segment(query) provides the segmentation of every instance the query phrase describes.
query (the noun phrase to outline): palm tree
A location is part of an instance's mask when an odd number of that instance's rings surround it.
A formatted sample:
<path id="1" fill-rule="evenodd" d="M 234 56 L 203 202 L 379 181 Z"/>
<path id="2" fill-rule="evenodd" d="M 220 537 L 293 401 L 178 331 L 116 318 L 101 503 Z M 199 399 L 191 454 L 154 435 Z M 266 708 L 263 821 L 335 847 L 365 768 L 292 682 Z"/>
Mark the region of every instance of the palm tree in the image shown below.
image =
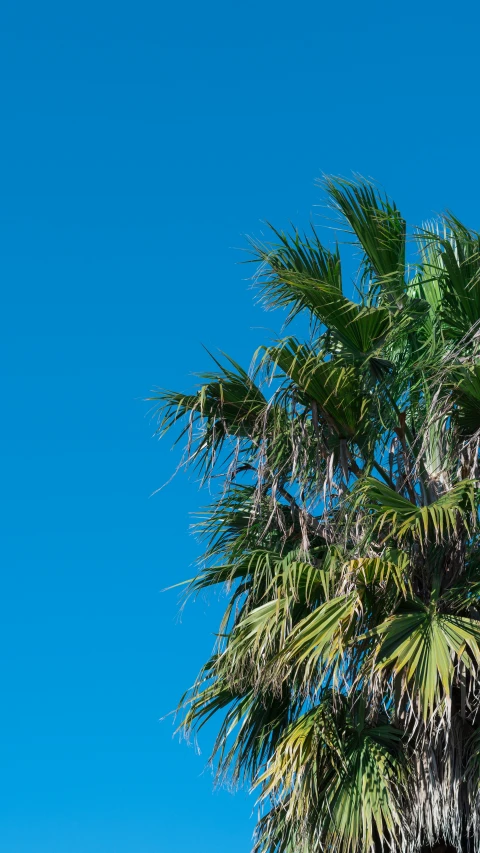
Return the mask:
<path id="1" fill-rule="evenodd" d="M 261 806 L 255 841 L 257 853 L 353 853 L 390 847 L 403 851 L 434 848 L 477 851 L 480 847 L 480 592 L 479 511 L 480 375 L 480 236 L 449 214 L 411 233 L 396 206 L 368 182 L 325 179 L 329 200 L 360 253 L 359 274 L 349 296 L 345 295 L 339 246 L 323 246 L 314 227 L 309 235 L 272 231 L 272 243 L 251 243 L 258 264 L 255 280 L 266 308 L 286 309 L 289 328 L 305 328 L 302 339 L 292 333 L 258 350 L 249 373 L 225 355 L 200 380 L 200 387 L 192 394 L 161 391 L 152 397 L 158 409 L 160 435 L 174 426 L 187 443 L 183 463 L 197 468 L 203 483 L 210 481 L 216 499 L 200 514 L 197 526 L 206 548 L 189 592 L 222 586 L 229 594 L 216 648 L 181 703 L 183 732 L 196 732 L 215 714 L 220 722 L 212 758 L 219 778 L 255 786 Z"/>

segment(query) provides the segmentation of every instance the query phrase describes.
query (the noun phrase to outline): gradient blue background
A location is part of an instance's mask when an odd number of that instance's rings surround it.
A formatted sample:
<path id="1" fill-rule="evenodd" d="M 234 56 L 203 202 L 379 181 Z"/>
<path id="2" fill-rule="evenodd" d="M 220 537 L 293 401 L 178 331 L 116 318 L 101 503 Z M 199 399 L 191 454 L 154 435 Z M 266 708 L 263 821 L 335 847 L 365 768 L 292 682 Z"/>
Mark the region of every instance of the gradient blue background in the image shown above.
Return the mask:
<path id="1" fill-rule="evenodd" d="M 380 180 L 414 223 L 447 206 L 479 228 L 478 5 L 441 2 L 187 2 L 5 3 L 0 16 L 0 258 L 3 290 L 1 352 L 2 581 L 0 595 L 1 700 L 0 707 L 0 850 L 12 853 L 243 853 L 250 848 L 253 800 L 223 791 L 212 795 L 212 779 L 194 750 L 173 740 L 171 722 L 158 719 L 172 709 L 211 648 L 220 605 L 201 601 L 178 618 L 178 595 L 159 590 L 187 576 L 197 548 L 187 534 L 189 514 L 200 503 L 196 483 L 180 478 L 154 497 L 149 497 L 172 473 L 177 457 L 154 439 L 143 398 L 155 384 L 188 389 L 192 370 L 208 367 L 202 345 L 220 347 L 245 363 L 274 317 L 254 308 L 239 250 L 247 233 L 260 234 L 262 219 L 306 225 L 323 199 L 313 180 L 323 172 L 348 174 L 353 170 Z"/>

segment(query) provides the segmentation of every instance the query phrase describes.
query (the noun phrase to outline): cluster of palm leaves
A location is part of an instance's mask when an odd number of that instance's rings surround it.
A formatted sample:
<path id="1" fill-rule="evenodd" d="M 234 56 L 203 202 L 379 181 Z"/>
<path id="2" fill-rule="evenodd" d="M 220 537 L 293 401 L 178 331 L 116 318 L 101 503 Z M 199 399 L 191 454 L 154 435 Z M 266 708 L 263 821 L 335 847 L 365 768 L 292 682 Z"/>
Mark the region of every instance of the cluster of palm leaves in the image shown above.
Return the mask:
<path id="1" fill-rule="evenodd" d="M 160 434 L 177 426 L 177 439 L 186 442 L 183 461 L 213 485 L 215 500 L 200 516 L 197 527 L 206 549 L 189 589 L 194 592 L 217 586 L 227 591 L 225 613 L 214 652 L 182 701 L 184 732 L 196 732 L 216 714 L 219 730 L 212 758 L 220 778 L 257 787 L 260 809 L 255 845 L 263 853 L 353 853 L 391 846 L 406 852 L 441 845 L 461 850 L 480 850 L 480 579 L 478 466 L 480 433 L 480 236 L 450 215 L 410 233 L 397 207 L 368 182 L 327 179 L 324 186 L 344 232 L 357 248 L 360 260 L 356 281 L 343 283 L 340 248 L 323 246 L 315 229 L 307 235 L 272 231 L 272 242 L 252 244 L 258 267 L 255 280 L 265 307 L 287 310 L 287 328 L 306 328 L 301 340 L 292 333 L 257 351 L 249 372 L 225 356 L 192 394 L 162 391 L 152 397 L 158 405 Z"/>

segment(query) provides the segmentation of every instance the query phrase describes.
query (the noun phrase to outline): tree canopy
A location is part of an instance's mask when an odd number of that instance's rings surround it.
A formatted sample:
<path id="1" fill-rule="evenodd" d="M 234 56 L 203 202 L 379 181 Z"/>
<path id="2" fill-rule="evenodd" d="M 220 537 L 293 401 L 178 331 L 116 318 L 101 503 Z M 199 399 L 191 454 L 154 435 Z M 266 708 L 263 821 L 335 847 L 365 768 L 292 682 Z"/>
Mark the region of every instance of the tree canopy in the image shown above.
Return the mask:
<path id="1" fill-rule="evenodd" d="M 442 844 L 461 850 L 480 849 L 480 673 L 479 434 L 480 430 L 480 236 L 449 213 L 424 226 L 409 229 L 397 206 L 368 181 L 327 178 L 324 184 L 343 241 L 353 242 L 360 267 L 354 281 L 342 274 L 342 252 L 338 243 L 324 244 L 313 226 L 308 233 L 271 231 L 271 242 L 252 242 L 256 285 L 266 309 L 283 309 L 284 336 L 261 347 L 248 370 L 222 355 L 192 393 L 155 391 L 159 435 L 173 428 L 185 447 L 182 465 L 193 467 L 204 483 L 212 482 L 213 501 L 202 511 L 196 528 L 206 547 L 189 592 L 219 586 L 228 592 L 216 648 L 181 703 L 183 732 L 196 732 L 214 716 L 218 721 L 213 760 L 219 778 L 254 786 L 261 806 L 255 841 L 257 853 L 358 853 L 390 846 L 405 852 Z"/>

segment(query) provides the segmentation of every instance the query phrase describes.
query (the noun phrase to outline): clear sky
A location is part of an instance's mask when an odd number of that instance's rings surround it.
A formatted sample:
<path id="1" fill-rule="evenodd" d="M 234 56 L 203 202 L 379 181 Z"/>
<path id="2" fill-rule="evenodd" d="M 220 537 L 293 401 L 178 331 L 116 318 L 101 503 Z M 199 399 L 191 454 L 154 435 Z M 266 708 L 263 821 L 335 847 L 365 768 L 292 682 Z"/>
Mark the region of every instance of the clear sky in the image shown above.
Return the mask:
<path id="1" fill-rule="evenodd" d="M 208 367 L 202 344 L 223 349 L 245 363 L 274 318 L 255 309 L 240 261 L 245 232 L 259 235 L 263 218 L 283 226 L 317 217 L 322 195 L 313 182 L 322 172 L 371 175 L 384 185 L 410 219 L 418 223 L 445 207 L 480 228 L 478 44 L 480 13 L 477 3 L 417 2 L 193 2 L 3 2 L 0 18 L 0 257 L 3 292 L 1 350 L 2 582 L 0 598 L 0 850 L 16 853 L 246 853 L 250 846 L 252 799 L 213 790 L 204 755 L 172 739 L 172 721 L 162 721 L 211 649 L 220 605 L 199 601 L 178 618 L 178 595 L 160 589 L 189 576 L 197 545 L 188 536 L 189 514 L 200 502 L 196 483 L 180 478 L 151 498 L 176 467 L 168 442 L 156 443 L 143 398 L 155 384 L 179 389 L 192 387 L 191 371 Z"/>

